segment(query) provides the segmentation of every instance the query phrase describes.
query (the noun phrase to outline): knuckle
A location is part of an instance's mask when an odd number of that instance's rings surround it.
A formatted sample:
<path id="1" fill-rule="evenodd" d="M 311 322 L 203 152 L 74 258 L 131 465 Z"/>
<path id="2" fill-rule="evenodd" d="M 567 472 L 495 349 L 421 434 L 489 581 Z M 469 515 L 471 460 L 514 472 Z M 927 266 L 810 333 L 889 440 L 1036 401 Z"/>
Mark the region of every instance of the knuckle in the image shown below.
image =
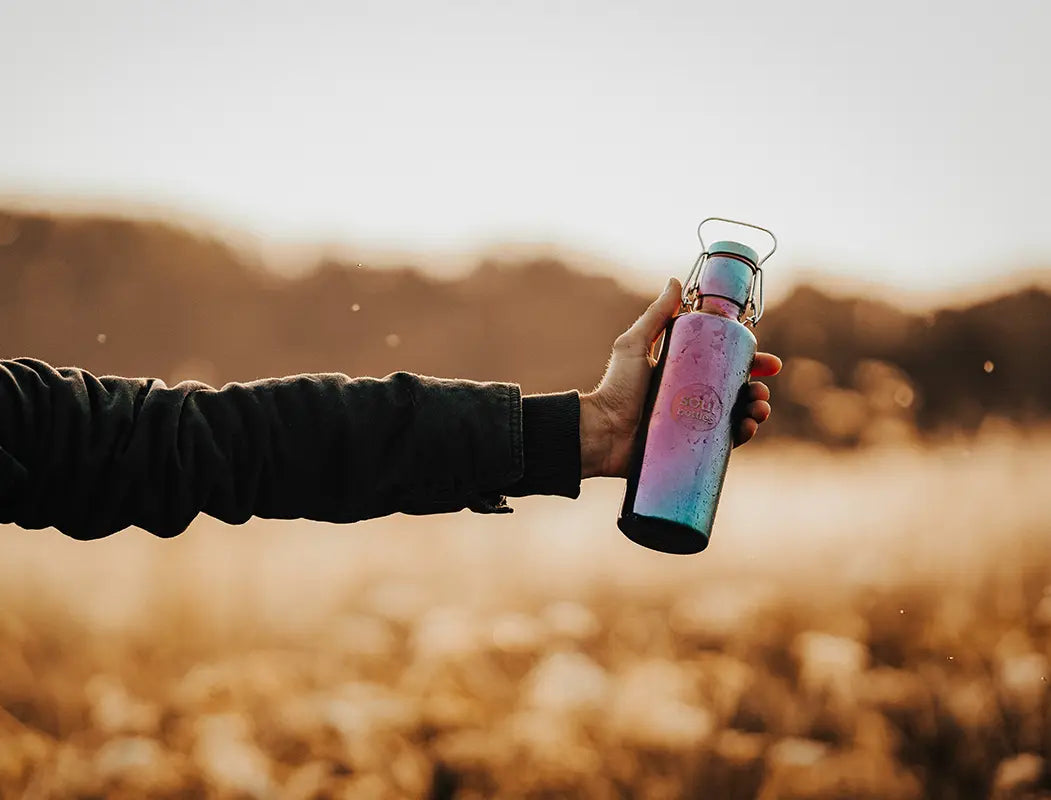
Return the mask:
<path id="1" fill-rule="evenodd" d="M 613 347 L 614 352 L 623 353 L 631 353 L 635 348 L 635 336 L 630 332 L 626 332 L 621 334 L 614 340 Z"/>

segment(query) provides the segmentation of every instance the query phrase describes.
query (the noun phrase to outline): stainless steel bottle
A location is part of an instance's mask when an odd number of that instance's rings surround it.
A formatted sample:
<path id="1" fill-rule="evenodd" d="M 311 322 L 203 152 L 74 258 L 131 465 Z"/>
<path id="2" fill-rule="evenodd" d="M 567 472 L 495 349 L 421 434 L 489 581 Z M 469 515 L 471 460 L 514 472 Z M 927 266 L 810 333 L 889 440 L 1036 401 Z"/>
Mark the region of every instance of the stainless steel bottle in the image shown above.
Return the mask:
<path id="1" fill-rule="evenodd" d="M 762 265 L 776 249 L 776 238 L 765 228 L 721 218 L 706 218 L 697 229 L 703 250 L 683 286 L 682 307 L 667 326 L 638 431 L 618 527 L 633 541 L 655 550 L 685 554 L 703 551 L 708 544 L 732 446 L 732 414 L 740 391 L 748 381 L 758 342 L 750 329 L 763 316 Z M 702 228 L 713 220 L 764 232 L 774 245 L 761 259 L 751 247 L 727 239 L 705 247 Z"/>

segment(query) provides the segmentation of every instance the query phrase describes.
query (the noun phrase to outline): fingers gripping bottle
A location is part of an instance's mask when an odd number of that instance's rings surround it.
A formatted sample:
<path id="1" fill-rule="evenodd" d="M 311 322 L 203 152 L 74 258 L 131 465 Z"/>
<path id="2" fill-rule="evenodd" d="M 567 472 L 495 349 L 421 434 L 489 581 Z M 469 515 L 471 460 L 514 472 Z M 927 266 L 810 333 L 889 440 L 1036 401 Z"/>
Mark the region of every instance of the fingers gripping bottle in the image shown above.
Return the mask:
<path id="1" fill-rule="evenodd" d="M 762 265 L 776 249 L 776 238 L 765 228 L 715 217 L 704 220 L 697 228 L 703 250 L 683 285 L 682 306 L 667 326 L 638 431 L 618 526 L 631 540 L 657 551 L 685 554 L 702 552 L 708 544 L 732 446 L 733 411 L 739 394 L 748 381 L 758 342 L 750 329 L 763 314 Z M 713 220 L 764 232 L 774 245 L 761 259 L 752 248 L 734 241 L 718 241 L 707 247 L 704 243 L 702 228 Z"/>

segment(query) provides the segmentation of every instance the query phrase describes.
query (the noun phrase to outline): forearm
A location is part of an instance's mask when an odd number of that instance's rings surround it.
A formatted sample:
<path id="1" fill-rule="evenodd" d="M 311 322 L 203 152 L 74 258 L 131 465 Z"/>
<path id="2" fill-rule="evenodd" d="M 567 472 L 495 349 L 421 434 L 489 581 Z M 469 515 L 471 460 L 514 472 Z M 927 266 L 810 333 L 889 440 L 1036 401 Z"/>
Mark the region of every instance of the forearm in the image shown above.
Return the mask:
<path id="1" fill-rule="evenodd" d="M 234 524 L 255 516 L 348 522 L 395 512 L 430 513 L 470 508 L 481 511 L 507 510 L 502 494 L 555 493 L 574 497 L 579 485 L 579 460 L 553 475 L 549 467 L 564 449 L 575 395 L 526 402 L 533 423 L 523 422 L 523 403 L 516 385 L 437 380 L 398 372 L 382 380 L 333 374 L 295 376 L 213 388 L 189 381 L 170 388 L 155 379 L 102 377 L 72 368 L 56 370 L 32 358 L 1 362 L 0 376 L 0 520 L 30 528 L 53 527 L 78 538 L 98 538 L 133 524 L 163 537 L 179 534 L 200 511 Z M 530 438 L 535 441 L 531 460 L 524 455 Z"/>

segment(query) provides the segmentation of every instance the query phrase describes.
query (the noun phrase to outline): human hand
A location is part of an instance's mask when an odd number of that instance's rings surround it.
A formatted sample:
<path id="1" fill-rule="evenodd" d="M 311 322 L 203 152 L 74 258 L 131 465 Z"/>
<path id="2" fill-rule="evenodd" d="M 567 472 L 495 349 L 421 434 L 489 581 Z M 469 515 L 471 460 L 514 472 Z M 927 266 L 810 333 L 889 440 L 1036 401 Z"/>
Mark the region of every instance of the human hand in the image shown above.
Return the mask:
<path id="1" fill-rule="evenodd" d="M 681 305 L 681 284 L 672 277 L 662 293 L 627 331 L 617 337 L 613 345 L 612 355 L 602 380 L 595 391 L 580 396 L 581 478 L 600 476 L 626 477 L 637 427 L 641 417 L 652 371 L 657 362 L 651 354 L 652 346 Z M 749 381 L 742 390 L 734 410 L 734 446 L 750 441 L 771 412 L 769 387 L 759 381 Z M 781 360 L 772 353 L 758 352 L 751 371 L 752 377 L 775 376 L 781 369 Z"/>

